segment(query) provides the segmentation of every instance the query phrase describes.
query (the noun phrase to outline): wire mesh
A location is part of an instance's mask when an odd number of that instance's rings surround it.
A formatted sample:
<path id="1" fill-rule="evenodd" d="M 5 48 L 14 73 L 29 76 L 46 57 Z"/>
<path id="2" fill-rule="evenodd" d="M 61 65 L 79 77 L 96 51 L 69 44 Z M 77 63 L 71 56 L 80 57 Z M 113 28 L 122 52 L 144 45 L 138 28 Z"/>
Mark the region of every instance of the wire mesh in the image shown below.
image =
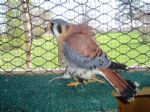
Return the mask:
<path id="1" fill-rule="evenodd" d="M 53 18 L 62 18 L 72 23 L 78 24 L 79 23 L 85 23 L 90 26 L 95 30 L 96 34 L 96 38 L 99 44 L 107 54 L 109 58 L 117 62 L 125 63 L 129 66 L 143 66 L 149 69 L 150 63 L 150 3 L 148 0 L 98 0 L 58 0 L 23 0 L 19 1 L 15 0 L 1 0 L 0 3 L 0 52 L 1 56 L 0 63 L 0 70 L 9 73 L 22 70 L 24 74 L 31 73 L 34 71 L 37 73 L 45 74 L 47 72 L 57 68 L 62 68 L 58 62 L 58 54 L 57 43 L 54 37 L 48 33 L 45 29 L 48 21 Z"/>

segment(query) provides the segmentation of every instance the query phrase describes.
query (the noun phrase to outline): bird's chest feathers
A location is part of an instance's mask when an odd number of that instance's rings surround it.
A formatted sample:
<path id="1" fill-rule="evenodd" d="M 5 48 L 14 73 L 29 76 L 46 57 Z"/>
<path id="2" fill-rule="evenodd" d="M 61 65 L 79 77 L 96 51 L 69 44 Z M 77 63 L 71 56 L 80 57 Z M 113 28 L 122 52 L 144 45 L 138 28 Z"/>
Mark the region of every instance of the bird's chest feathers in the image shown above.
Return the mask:
<path id="1" fill-rule="evenodd" d="M 73 76 L 79 77 L 83 79 L 91 79 L 93 75 L 97 74 L 99 72 L 96 70 L 89 70 L 77 67 L 74 63 L 72 63 L 66 59 L 64 55 L 62 55 L 62 63 L 64 67 L 67 67 L 67 71 L 71 73 L 72 73 Z"/>

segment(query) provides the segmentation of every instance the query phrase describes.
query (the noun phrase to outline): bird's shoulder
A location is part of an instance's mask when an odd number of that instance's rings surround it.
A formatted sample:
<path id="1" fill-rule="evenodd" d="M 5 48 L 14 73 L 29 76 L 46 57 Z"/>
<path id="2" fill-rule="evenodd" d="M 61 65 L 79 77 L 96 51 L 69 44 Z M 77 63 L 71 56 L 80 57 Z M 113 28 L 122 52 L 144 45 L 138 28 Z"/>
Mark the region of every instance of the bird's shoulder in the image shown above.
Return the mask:
<path id="1" fill-rule="evenodd" d="M 84 56 L 95 57 L 98 55 L 100 55 L 101 51 L 101 50 L 98 45 L 94 38 L 94 37 L 91 36 L 91 35 L 83 33 L 77 33 L 73 35 L 70 35 L 70 37 L 66 38 L 65 43 L 71 48 L 78 53 Z"/>

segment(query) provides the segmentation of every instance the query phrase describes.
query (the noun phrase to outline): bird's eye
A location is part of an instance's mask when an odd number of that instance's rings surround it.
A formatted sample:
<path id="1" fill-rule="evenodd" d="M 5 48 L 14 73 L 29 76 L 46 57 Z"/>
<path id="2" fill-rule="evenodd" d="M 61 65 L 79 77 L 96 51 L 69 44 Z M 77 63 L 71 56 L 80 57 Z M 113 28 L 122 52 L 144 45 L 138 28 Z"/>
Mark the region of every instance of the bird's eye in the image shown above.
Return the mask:
<path id="1" fill-rule="evenodd" d="M 51 23 L 51 26 L 54 26 L 54 23 Z"/>

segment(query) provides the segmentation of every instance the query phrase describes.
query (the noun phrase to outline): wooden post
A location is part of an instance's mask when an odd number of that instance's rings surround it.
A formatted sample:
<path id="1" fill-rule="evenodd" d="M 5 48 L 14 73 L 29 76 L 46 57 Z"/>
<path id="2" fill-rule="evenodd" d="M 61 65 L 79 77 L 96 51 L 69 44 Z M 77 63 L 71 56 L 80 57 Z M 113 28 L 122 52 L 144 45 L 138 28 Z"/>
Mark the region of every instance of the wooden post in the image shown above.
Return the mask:
<path id="1" fill-rule="evenodd" d="M 31 21 L 29 12 L 29 8 L 28 4 L 29 0 L 22 0 L 22 4 L 23 8 L 22 6 L 23 10 L 23 20 L 24 28 L 25 32 L 24 30 L 25 34 L 25 45 L 26 57 L 26 61 L 27 69 L 31 69 L 32 68 L 31 57 L 31 52 L 32 38 L 31 29 L 31 25 L 30 21 Z"/>
<path id="2" fill-rule="evenodd" d="M 118 103 L 118 111 L 121 112 L 149 112 L 150 110 L 150 89 L 149 87 L 145 87 L 142 89 L 140 89 L 140 92 L 139 90 L 136 96 L 135 95 L 134 101 L 130 102 L 130 103 L 123 100 L 120 96 L 121 95 L 115 92 L 113 92 L 113 94 L 116 98 Z"/>

